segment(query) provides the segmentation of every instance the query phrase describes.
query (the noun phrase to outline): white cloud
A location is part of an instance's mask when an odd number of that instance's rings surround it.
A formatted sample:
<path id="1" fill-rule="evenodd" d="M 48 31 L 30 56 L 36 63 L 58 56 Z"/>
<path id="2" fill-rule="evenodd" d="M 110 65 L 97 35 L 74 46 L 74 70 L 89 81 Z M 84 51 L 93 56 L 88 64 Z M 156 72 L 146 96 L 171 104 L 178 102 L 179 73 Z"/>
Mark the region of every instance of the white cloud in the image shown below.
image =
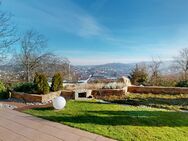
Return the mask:
<path id="1" fill-rule="evenodd" d="M 47 21 L 49 21 L 44 24 L 52 27 L 50 28 L 57 28 L 58 30 L 62 30 L 79 36 L 84 37 L 99 36 L 105 33 L 104 28 L 104 27 L 98 23 L 96 19 L 93 17 L 87 12 L 74 3 L 70 1 L 60 0 L 56 0 L 48 2 L 44 0 L 39 1 L 36 1 L 32 2 L 32 7 L 35 12 L 31 12 L 37 15 L 32 17 L 37 17 L 31 20 L 35 20 L 39 22 L 40 24 L 41 20 Z M 45 16 L 43 15 L 46 14 Z"/>
<path id="2" fill-rule="evenodd" d="M 81 27 L 79 31 L 79 33 L 80 35 L 85 37 L 86 35 L 86 37 L 89 36 L 97 36 L 103 34 L 104 31 L 103 30 L 102 26 L 97 23 L 95 19 L 90 16 L 81 16 L 79 17 L 80 21 L 80 27 Z"/>

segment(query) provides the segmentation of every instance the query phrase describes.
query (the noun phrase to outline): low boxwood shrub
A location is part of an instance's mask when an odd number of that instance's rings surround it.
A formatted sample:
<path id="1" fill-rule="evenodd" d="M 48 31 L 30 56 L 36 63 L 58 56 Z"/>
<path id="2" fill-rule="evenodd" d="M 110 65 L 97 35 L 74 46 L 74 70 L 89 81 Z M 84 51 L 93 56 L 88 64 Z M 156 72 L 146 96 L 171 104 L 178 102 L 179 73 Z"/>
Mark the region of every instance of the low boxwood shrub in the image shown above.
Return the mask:
<path id="1" fill-rule="evenodd" d="M 52 79 L 51 91 L 57 91 L 63 89 L 63 85 L 62 76 L 60 73 L 55 73 Z"/>
<path id="2" fill-rule="evenodd" d="M 18 83 L 14 85 L 12 89 L 14 89 L 12 90 L 18 92 L 31 93 L 35 93 L 36 91 L 36 85 L 33 83 L 28 82 L 24 83 Z"/>
<path id="3" fill-rule="evenodd" d="M 35 77 L 34 78 L 34 84 L 36 87 L 37 93 L 41 94 L 45 94 L 49 93 L 50 89 L 49 84 L 48 86 L 48 82 L 46 76 L 43 74 L 36 73 Z"/>
<path id="4" fill-rule="evenodd" d="M 182 80 L 178 82 L 177 81 L 176 87 L 188 87 L 188 80 Z"/>
<path id="5" fill-rule="evenodd" d="M 8 91 L 3 82 L 0 81 L 0 99 L 5 99 L 9 98 L 9 94 Z"/>

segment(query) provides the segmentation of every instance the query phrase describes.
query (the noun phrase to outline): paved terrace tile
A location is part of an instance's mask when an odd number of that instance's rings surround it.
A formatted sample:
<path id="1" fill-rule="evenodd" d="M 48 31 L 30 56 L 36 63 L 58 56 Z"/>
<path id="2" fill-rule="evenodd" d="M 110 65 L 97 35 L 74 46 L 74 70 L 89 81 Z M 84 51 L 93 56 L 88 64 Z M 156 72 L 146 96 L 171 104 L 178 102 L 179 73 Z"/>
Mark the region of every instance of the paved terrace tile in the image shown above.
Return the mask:
<path id="1" fill-rule="evenodd" d="M 12 110 L 4 109 L 0 109 L 0 141 L 113 141 L 113 140 L 102 136 L 84 131 L 64 125 L 54 122 L 49 121 L 35 117 L 32 116 L 27 114 Z"/>

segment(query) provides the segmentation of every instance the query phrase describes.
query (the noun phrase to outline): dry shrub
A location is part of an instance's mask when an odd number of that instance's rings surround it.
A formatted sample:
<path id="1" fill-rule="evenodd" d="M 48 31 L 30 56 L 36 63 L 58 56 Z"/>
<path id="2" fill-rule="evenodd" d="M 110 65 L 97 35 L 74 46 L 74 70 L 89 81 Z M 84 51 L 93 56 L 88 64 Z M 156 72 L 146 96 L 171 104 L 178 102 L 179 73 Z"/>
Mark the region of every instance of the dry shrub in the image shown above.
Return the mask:
<path id="1" fill-rule="evenodd" d="M 87 83 L 89 84 L 85 83 L 87 84 L 83 83 L 81 84 L 76 85 L 75 89 L 102 89 L 103 88 L 105 84 L 103 83 Z"/>

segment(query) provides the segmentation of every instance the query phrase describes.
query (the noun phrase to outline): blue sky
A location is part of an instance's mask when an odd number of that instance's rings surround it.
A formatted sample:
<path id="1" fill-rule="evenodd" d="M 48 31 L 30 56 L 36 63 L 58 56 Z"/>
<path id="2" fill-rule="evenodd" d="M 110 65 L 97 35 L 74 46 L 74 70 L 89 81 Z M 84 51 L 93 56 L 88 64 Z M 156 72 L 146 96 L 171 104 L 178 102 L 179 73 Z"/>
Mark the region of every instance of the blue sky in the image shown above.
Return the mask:
<path id="1" fill-rule="evenodd" d="M 74 64 L 97 64 L 112 63 L 116 62 L 125 63 L 145 61 L 151 60 L 152 57 L 162 58 L 160 60 L 170 60 L 173 56 L 177 55 L 178 51 L 183 48 L 188 47 L 188 14 L 187 10 L 188 4 L 188 0 L 2 0 L 2 4 L 1 8 L 5 11 L 10 12 L 14 15 L 12 21 L 15 23 L 20 34 L 25 31 L 30 29 L 34 29 L 45 35 L 48 40 L 48 44 L 49 50 L 63 57 L 67 57 Z"/>

